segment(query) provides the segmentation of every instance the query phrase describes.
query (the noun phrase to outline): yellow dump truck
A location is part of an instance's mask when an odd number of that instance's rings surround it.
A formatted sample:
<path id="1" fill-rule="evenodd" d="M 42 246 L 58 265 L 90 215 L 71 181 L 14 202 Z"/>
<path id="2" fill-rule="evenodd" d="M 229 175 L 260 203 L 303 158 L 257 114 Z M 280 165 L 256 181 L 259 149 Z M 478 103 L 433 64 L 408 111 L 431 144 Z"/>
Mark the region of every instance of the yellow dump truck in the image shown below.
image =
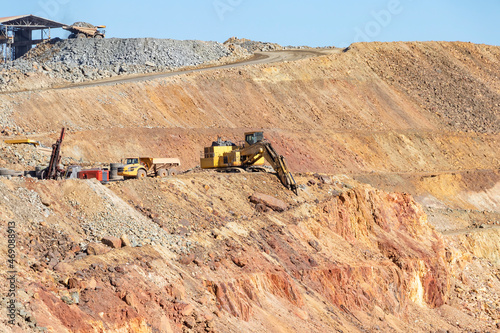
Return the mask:
<path id="1" fill-rule="evenodd" d="M 107 27 L 103 25 L 99 26 L 95 26 L 88 24 L 85 25 L 87 26 L 73 24 L 75 25 L 69 26 L 63 26 L 62 28 L 66 30 L 72 32 L 68 38 L 72 39 L 75 38 L 105 38 L 105 31 L 101 29 L 105 28 Z"/>
<path id="2" fill-rule="evenodd" d="M 177 174 L 177 170 L 175 168 L 180 166 L 180 160 L 177 158 L 162 158 L 140 157 L 135 157 L 131 158 L 126 158 L 123 167 L 118 168 L 118 175 L 122 176 L 126 179 L 134 178 L 141 179 L 148 176 L 155 177 L 164 177 Z"/>

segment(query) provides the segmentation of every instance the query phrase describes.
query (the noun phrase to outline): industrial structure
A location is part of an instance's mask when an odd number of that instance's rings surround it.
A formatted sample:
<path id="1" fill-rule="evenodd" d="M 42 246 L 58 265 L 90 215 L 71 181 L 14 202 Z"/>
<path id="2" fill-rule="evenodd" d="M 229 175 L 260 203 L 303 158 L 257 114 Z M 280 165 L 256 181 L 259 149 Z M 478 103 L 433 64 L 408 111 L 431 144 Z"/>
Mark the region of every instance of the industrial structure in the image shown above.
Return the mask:
<path id="1" fill-rule="evenodd" d="M 62 28 L 64 24 L 33 15 L 20 15 L 0 18 L 0 44 L 3 60 L 6 61 L 17 59 L 25 54 L 35 45 L 50 39 L 51 29 L 58 28 Z M 34 36 L 34 32 L 38 30 L 40 31 L 40 38 L 38 39 Z"/>

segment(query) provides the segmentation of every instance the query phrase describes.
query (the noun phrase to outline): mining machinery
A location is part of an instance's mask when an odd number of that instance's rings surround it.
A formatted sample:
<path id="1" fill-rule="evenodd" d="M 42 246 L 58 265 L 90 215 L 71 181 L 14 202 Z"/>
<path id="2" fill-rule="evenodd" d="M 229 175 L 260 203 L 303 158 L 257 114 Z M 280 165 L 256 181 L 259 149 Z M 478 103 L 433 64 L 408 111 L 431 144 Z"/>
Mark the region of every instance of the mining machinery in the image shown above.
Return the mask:
<path id="1" fill-rule="evenodd" d="M 49 165 L 46 169 L 42 170 L 41 179 L 62 179 L 63 175 L 64 175 L 65 171 L 60 165 L 61 155 L 60 156 L 62 142 L 64 138 L 65 132 L 65 128 L 62 128 L 61 132 L 60 137 L 56 142 L 56 143 L 52 145 L 52 151 L 50 160 Z"/>
<path id="2" fill-rule="evenodd" d="M 245 133 L 245 142 L 241 145 L 237 145 L 229 141 L 222 141 L 220 138 L 212 143 L 211 147 L 205 147 L 203 156 L 200 161 L 201 168 L 206 169 L 221 169 L 219 170 L 239 168 L 246 170 L 252 169 L 255 170 L 263 170 L 257 166 L 262 166 L 266 161 L 272 166 L 281 182 L 285 187 L 297 194 L 297 185 L 292 174 L 289 170 L 284 157 L 278 154 L 270 142 L 264 139 L 263 131 L 251 132 Z"/>

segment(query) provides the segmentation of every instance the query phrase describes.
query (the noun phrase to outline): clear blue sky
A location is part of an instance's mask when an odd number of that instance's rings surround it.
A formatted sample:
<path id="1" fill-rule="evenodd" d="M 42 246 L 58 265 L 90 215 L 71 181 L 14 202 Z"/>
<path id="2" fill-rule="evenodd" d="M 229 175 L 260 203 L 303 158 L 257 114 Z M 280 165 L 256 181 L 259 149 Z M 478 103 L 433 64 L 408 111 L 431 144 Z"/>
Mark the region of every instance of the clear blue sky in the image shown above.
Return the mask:
<path id="1" fill-rule="evenodd" d="M 23 0 L 3 3 L 0 17 L 24 14 L 34 14 L 68 24 L 78 21 L 84 21 L 97 25 L 107 25 L 107 37 L 129 38 L 136 37 L 212 40 L 222 42 L 233 36 L 255 40 L 275 42 L 285 45 L 335 46 L 344 47 L 356 41 L 425 41 L 429 40 L 460 41 L 500 45 L 500 0 L 360 0 L 356 1 L 282 0 L 197 0 L 171 1 L 89 0 L 85 1 L 71 0 Z M 59 29 L 57 35 L 64 35 L 63 31 Z"/>

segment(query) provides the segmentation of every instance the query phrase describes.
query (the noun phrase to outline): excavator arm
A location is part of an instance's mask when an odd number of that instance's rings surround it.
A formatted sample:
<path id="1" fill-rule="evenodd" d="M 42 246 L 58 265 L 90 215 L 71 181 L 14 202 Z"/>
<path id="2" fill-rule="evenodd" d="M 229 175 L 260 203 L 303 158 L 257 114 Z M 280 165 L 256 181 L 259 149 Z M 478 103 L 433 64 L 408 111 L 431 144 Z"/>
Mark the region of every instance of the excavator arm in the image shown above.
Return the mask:
<path id="1" fill-rule="evenodd" d="M 278 177 L 283 185 L 298 195 L 298 188 L 293 176 L 289 170 L 284 157 L 278 154 L 269 142 L 265 141 L 260 141 L 242 149 L 240 154 L 247 157 L 242 163 L 243 166 L 249 166 L 253 164 L 262 157 L 270 164 L 277 173 Z"/>

